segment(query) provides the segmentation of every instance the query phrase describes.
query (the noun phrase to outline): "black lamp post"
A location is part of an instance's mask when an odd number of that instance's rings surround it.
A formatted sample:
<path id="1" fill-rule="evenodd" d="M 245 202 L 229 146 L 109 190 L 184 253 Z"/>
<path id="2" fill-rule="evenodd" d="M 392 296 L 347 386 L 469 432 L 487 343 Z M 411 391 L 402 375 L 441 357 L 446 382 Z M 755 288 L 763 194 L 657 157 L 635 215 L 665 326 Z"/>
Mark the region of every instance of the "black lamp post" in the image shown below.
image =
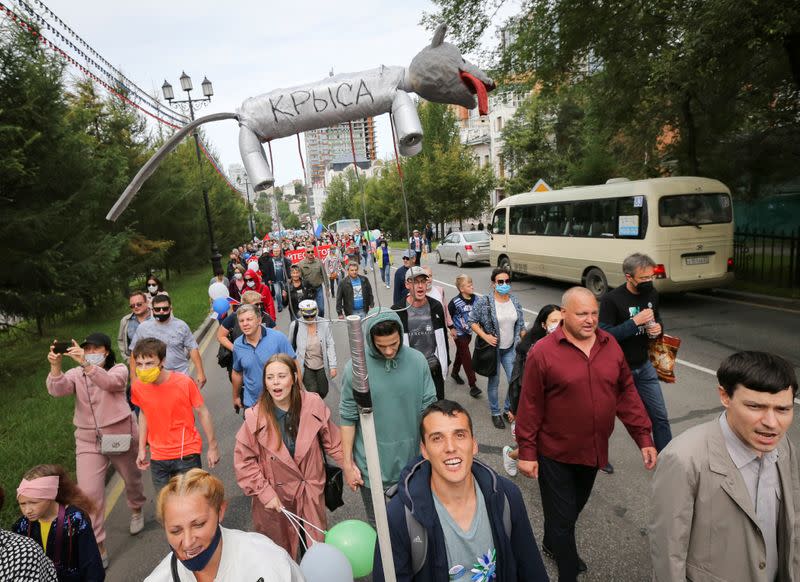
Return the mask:
<path id="1" fill-rule="evenodd" d="M 162 86 L 164 98 L 171 104 L 188 104 L 191 120 L 195 121 L 194 104 L 200 104 L 210 102 L 213 92 L 212 83 L 205 77 L 201 85 L 204 98 L 200 99 L 192 99 L 191 94 L 193 87 L 191 78 L 183 71 L 180 79 L 181 89 L 187 93 L 187 100 L 175 100 L 173 88 L 166 80 Z M 214 273 L 222 271 L 221 258 L 214 236 L 209 200 L 208 190 L 204 180 L 202 180 L 202 190 L 211 254 L 212 269 Z M 202 161 L 198 134 L 196 129 L 193 134 L 195 140 L 197 160 L 202 172 Z"/>

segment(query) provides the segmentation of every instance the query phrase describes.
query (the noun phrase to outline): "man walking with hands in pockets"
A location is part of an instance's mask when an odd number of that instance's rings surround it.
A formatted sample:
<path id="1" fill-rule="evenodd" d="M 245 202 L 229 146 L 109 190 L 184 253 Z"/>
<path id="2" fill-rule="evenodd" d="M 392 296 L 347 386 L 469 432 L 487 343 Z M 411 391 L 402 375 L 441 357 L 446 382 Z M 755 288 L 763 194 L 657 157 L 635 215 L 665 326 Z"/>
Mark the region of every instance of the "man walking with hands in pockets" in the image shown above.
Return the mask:
<path id="1" fill-rule="evenodd" d="M 615 417 L 619 417 L 641 451 L 645 468 L 649 470 L 656 465 L 656 452 L 651 434 L 651 424 L 636 390 L 622 351 L 611 335 L 597 328 L 599 307 L 594 295 L 584 287 L 573 287 L 564 294 L 561 300 L 563 323 L 556 331 L 537 342 L 527 359 L 523 379 L 523 388 L 518 408 L 516 435 L 519 446 L 518 471 L 529 477 L 538 478 L 544 517 L 543 554 L 556 560 L 560 582 L 574 582 L 578 573 L 588 569 L 578 555 L 575 537 L 575 526 L 579 515 L 589 498 L 598 469 L 607 463 L 609 438 L 614 430 Z"/>

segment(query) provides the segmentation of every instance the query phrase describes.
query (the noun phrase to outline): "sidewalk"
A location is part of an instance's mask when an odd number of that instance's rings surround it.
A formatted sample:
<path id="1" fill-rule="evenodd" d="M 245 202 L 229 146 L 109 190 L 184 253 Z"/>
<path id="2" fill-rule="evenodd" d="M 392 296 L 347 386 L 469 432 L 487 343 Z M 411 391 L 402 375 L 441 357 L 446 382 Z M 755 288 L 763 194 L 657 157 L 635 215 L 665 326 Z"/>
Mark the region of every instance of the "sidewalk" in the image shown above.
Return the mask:
<path id="1" fill-rule="evenodd" d="M 774 296 L 730 289 L 724 288 L 716 288 L 709 291 L 695 293 L 708 296 L 745 302 L 772 307 L 779 307 L 783 309 L 800 312 L 800 299 L 796 299 Z"/>

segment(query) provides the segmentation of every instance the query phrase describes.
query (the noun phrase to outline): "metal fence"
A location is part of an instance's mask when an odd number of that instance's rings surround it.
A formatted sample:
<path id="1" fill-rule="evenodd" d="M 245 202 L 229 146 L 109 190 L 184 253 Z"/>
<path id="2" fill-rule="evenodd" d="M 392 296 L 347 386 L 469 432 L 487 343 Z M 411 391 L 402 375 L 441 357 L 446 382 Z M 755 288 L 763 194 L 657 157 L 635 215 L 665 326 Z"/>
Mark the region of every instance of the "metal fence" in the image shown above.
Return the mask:
<path id="1" fill-rule="evenodd" d="M 768 284 L 789 289 L 800 289 L 800 227 L 795 232 L 781 233 L 769 233 L 765 231 L 743 229 L 735 231 L 734 240 L 734 266 L 737 279 Z"/>

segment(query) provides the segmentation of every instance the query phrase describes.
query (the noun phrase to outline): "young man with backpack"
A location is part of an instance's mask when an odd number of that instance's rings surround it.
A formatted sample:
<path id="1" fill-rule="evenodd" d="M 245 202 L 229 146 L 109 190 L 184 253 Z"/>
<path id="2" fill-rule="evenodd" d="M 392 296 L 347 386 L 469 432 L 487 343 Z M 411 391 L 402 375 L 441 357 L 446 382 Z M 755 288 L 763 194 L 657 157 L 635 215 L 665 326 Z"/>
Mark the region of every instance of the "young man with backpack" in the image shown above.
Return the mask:
<path id="1" fill-rule="evenodd" d="M 423 411 L 420 427 L 422 457 L 414 460 L 404 469 L 387 509 L 397 582 L 428 582 L 459 579 L 479 581 L 512 580 L 531 582 L 547 581 L 548 577 L 535 540 L 521 493 L 517 486 L 474 458 L 478 448 L 469 414 L 459 403 L 441 399 Z M 380 552 L 376 545 L 373 581 L 384 581 Z"/>

